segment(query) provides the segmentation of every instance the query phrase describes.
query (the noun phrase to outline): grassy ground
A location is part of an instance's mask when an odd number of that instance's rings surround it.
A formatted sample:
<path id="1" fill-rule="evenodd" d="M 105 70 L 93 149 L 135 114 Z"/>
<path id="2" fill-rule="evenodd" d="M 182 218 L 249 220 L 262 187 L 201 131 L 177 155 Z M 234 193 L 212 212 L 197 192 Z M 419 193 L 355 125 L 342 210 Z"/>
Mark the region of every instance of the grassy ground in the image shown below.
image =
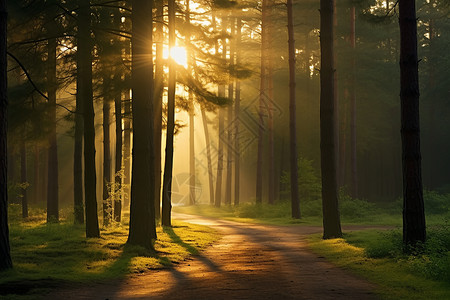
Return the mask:
<path id="1" fill-rule="evenodd" d="M 32 211 L 30 219 L 22 220 L 18 215 L 18 207 L 12 206 L 10 210 L 10 233 L 11 253 L 14 266 L 13 270 L 2 272 L 0 278 L 0 296 L 8 291 L 26 292 L 32 287 L 48 286 L 48 283 L 61 284 L 103 280 L 122 277 L 130 273 L 141 273 L 178 263 L 214 242 L 219 237 L 217 232 L 205 226 L 195 225 L 174 221 L 172 228 L 157 227 L 158 238 L 154 245 L 155 251 L 149 251 L 141 247 L 126 245 L 128 226 L 124 224 L 116 224 L 108 228 L 101 228 L 101 239 L 85 239 L 84 234 L 84 225 L 73 225 L 70 220 L 64 220 L 57 224 L 46 224 L 45 215 L 38 211 Z"/>
<path id="2" fill-rule="evenodd" d="M 309 238 L 309 243 L 312 250 L 340 267 L 350 270 L 374 283 L 379 286 L 379 293 L 386 299 L 450 299 L 450 247 L 442 245 L 449 242 L 444 239 L 450 239 L 449 232 L 446 228 L 446 237 L 436 237 L 442 233 L 441 229 L 432 228 L 428 230 L 430 236 L 429 241 L 425 247 L 413 255 L 404 255 L 401 250 L 401 232 L 397 230 L 382 232 L 374 230 L 355 231 L 345 234 L 343 239 L 322 240 L 320 235 L 314 235 Z"/>

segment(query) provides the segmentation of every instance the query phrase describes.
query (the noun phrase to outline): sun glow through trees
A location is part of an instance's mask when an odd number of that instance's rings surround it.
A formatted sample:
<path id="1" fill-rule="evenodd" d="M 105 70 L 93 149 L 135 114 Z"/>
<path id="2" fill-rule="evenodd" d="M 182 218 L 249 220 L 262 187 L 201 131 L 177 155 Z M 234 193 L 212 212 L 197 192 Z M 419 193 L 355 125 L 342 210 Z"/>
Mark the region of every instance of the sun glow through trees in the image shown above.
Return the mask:
<path id="1" fill-rule="evenodd" d="M 170 57 L 172 57 L 177 64 L 182 66 L 185 68 L 187 68 L 187 53 L 185 48 L 183 47 L 177 46 L 170 48 Z M 164 52 L 163 55 L 164 59 L 168 59 L 169 57 L 169 52 L 167 48 L 163 50 L 165 51 Z"/>

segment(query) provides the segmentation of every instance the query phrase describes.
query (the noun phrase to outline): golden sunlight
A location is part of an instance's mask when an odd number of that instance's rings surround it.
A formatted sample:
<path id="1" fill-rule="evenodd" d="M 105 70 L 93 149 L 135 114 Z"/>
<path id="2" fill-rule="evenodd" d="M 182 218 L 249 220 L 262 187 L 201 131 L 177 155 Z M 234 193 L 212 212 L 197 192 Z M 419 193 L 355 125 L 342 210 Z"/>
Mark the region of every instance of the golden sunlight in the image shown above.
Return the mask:
<path id="1" fill-rule="evenodd" d="M 187 56 L 186 49 L 183 47 L 177 46 L 170 48 L 170 56 L 174 59 L 177 64 L 187 68 Z M 163 57 L 166 59 L 169 57 L 169 52 L 167 48 L 164 49 Z"/>

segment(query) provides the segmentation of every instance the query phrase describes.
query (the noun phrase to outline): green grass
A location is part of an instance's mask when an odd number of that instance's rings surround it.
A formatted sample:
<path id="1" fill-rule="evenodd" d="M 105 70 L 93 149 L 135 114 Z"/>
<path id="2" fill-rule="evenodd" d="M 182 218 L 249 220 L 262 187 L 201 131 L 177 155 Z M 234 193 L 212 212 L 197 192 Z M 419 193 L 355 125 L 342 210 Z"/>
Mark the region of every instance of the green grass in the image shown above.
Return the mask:
<path id="1" fill-rule="evenodd" d="M 70 220 L 64 220 L 57 224 L 47 224 L 44 215 L 39 211 L 33 211 L 30 218 L 23 221 L 17 217 L 17 208 L 13 206 L 10 210 L 10 233 L 11 253 L 14 266 L 12 270 L 2 272 L 0 278 L 0 290 L 12 285 L 20 289 L 20 282 L 27 286 L 31 282 L 36 283 L 50 281 L 64 283 L 77 283 L 97 281 L 115 278 L 119 278 L 131 273 L 142 273 L 179 263 L 191 255 L 196 254 L 219 238 L 218 233 L 213 229 L 203 226 L 174 221 L 172 228 L 157 227 L 158 238 L 154 245 L 155 251 L 150 251 L 142 247 L 127 245 L 128 226 L 123 224 L 116 224 L 110 228 L 101 228 L 101 238 L 97 239 L 92 238 L 86 239 L 83 225 L 73 225 Z"/>
<path id="2" fill-rule="evenodd" d="M 313 235 L 309 237 L 309 246 L 315 252 L 325 257 L 337 266 L 350 270 L 374 283 L 379 286 L 378 292 L 386 299 L 450 299 L 450 242 L 450 233 L 449 229 L 429 228 L 429 240 L 425 246 L 414 255 L 406 255 L 402 253 L 401 244 L 401 232 L 397 230 L 383 232 L 374 230 L 355 231 L 345 234 L 343 239 L 322 240 L 320 235 Z"/>

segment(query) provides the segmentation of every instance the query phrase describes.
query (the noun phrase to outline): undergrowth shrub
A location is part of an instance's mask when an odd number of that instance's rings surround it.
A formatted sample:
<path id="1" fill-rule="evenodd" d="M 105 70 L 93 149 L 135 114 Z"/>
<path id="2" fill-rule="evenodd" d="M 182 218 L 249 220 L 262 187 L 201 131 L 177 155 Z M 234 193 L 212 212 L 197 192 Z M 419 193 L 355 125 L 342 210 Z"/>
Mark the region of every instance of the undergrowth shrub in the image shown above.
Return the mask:
<path id="1" fill-rule="evenodd" d="M 417 245 L 414 249 L 410 250 L 408 255 L 403 252 L 402 238 L 402 234 L 401 230 L 393 230 L 385 232 L 381 232 L 374 238 L 368 238 L 365 242 L 364 246 L 365 250 L 365 255 L 370 258 L 389 258 L 401 261 L 406 262 L 412 272 L 419 273 L 428 278 L 442 281 L 450 282 L 450 225 L 448 223 L 441 225 L 427 228 L 427 240 L 425 244 Z"/>
<path id="2" fill-rule="evenodd" d="M 244 203 L 238 206 L 235 210 L 235 216 L 243 218 L 286 218 L 290 217 L 290 202 L 284 201 L 275 205 L 263 204 L 256 204 Z"/>
<path id="3" fill-rule="evenodd" d="M 428 214 L 447 214 L 450 210 L 450 194 L 442 194 L 435 191 L 432 191 L 424 190 L 423 194 L 425 211 Z"/>
<path id="4" fill-rule="evenodd" d="M 347 194 L 344 190 L 341 190 L 340 195 L 340 201 L 339 206 L 342 217 L 351 220 L 363 220 L 371 217 L 378 213 L 379 211 L 374 203 L 371 203 L 363 199 L 353 198 Z"/>

